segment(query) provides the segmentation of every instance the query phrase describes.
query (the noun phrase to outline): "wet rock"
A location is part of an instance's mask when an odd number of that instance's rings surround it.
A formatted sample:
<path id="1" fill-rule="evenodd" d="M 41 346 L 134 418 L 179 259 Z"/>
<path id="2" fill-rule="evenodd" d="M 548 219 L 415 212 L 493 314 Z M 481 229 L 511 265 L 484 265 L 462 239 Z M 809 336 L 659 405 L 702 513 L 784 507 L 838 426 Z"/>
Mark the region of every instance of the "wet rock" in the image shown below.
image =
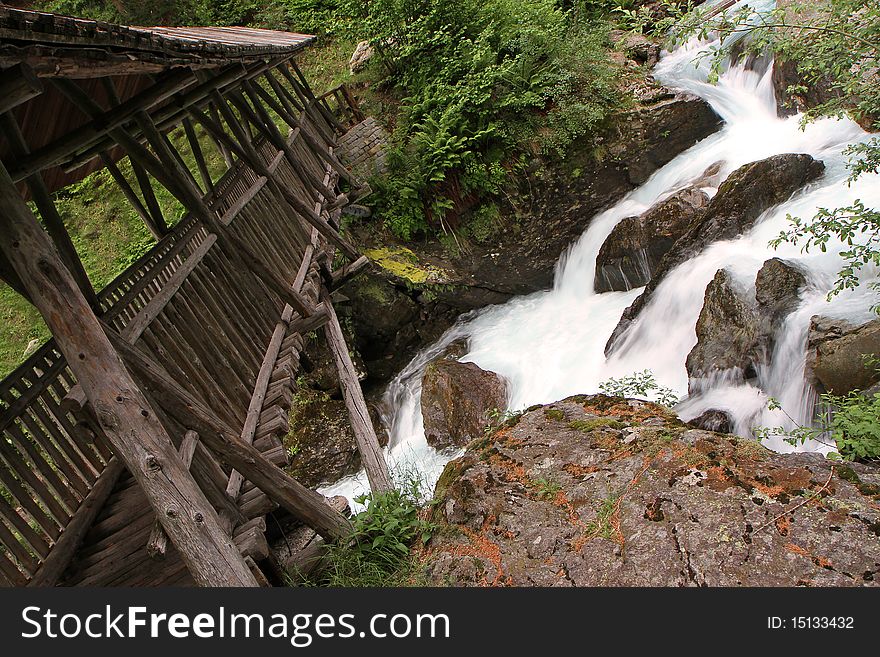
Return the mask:
<path id="1" fill-rule="evenodd" d="M 808 341 L 807 376 L 819 389 L 839 395 L 844 395 L 855 390 L 866 390 L 880 381 L 880 372 L 877 363 L 870 362 L 880 353 L 880 319 L 873 320 L 864 324 L 857 326 L 843 320 L 837 320 L 815 315 L 812 319 Z"/>
<path id="2" fill-rule="evenodd" d="M 649 403 L 600 397 L 574 397 L 525 413 L 516 424 L 472 444 L 464 456 L 449 463 L 437 486 L 434 519 L 441 527 L 427 546 L 426 572 L 431 582 L 466 586 L 877 586 L 880 581 L 880 511 L 876 505 L 880 469 L 863 465 L 840 466 L 818 454 L 775 454 L 751 440 L 686 427 L 666 409 Z M 808 496 L 816 498 L 809 504 L 797 504 Z"/>
<path id="3" fill-rule="evenodd" d="M 609 34 L 611 42 L 629 58 L 638 64 L 643 66 L 652 67 L 659 61 L 661 49 L 659 43 L 641 34 L 620 30 L 614 30 Z"/>
<path id="4" fill-rule="evenodd" d="M 733 421 L 731 416 L 727 411 L 710 409 L 700 415 L 687 423 L 690 426 L 698 429 L 702 429 L 719 433 L 732 433 L 733 429 Z"/>
<path id="5" fill-rule="evenodd" d="M 652 207 L 640 216 L 623 219 L 612 231 L 597 255 L 595 291 L 600 293 L 614 290 L 623 291 L 647 285 L 661 259 L 672 246 L 686 231 L 698 212 L 708 204 L 709 196 L 699 189 L 688 188 L 677 193 Z"/>
<path id="6" fill-rule="evenodd" d="M 692 95 L 665 90 L 656 85 L 648 85 L 658 93 L 610 121 L 610 127 L 589 144 L 575 145 L 564 162 L 535 160 L 521 179 L 518 188 L 512 189 L 500 207 L 499 230 L 483 243 L 470 245 L 470 251 L 450 261 L 450 268 L 456 272 L 456 303 L 467 302 L 471 308 L 487 303 L 500 303 L 514 295 L 526 294 L 551 287 L 558 257 L 582 234 L 596 214 L 617 202 L 626 194 L 645 182 L 652 173 L 682 152 L 720 127 L 720 119 L 704 101 Z"/>
<path id="7" fill-rule="evenodd" d="M 737 289 L 727 271 L 722 269 L 718 271 L 706 289 L 703 306 L 696 325 L 697 343 L 687 357 L 686 367 L 690 378 L 689 389 L 693 395 L 700 387 L 699 380 L 710 378 L 720 372 L 731 371 L 734 379 L 750 379 L 756 376 L 755 365 L 762 357 L 759 352 L 762 331 L 760 317 L 741 291 Z"/>
<path id="8" fill-rule="evenodd" d="M 360 41 L 357 45 L 350 59 L 349 63 L 350 73 L 354 74 L 364 69 L 375 54 L 374 49 L 367 41 Z"/>
<path id="9" fill-rule="evenodd" d="M 491 420 L 491 412 L 505 409 L 507 404 L 507 393 L 505 381 L 496 373 L 483 370 L 473 363 L 465 363 L 441 358 L 428 365 L 422 380 L 421 406 L 427 443 L 436 448 L 460 447 L 481 436 Z"/>
<path id="10" fill-rule="evenodd" d="M 345 404 L 343 400 L 332 397 L 326 392 L 302 387 L 297 391 L 290 410 L 289 421 L 290 431 L 283 441 L 291 457 L 288 471 L 304 485 L 310 488 L 334 482 L 345 476 L 359 472 L 361 461 Z M 370 414 L 381 444 L 386 445 L 388 440 L 377 411 L 371 407 Z"/>
<path id="11" fill-rule="evenodd" d="M 669 271 L 700 252 L 707 246 L 716 241 L 734 239 L 752 227 L 764 211 L 787 200 L 793 193 L 821 176 L 825 165 L 806 154 L 782 154 L 742 166 L 731 174 L 721 185 L 716 195 L 687 231 L 664 256 L 645 290 L 624 313 L 606 346 L 606 354 L 610 354 L 617 342 L 650 299 L 658 284 Z"/>
<path id="12" fill-rule="evenodd" d="M 771 258 L 766 261 L 758 272 L 755 284 L 755 296 L 761 313 L 766 319 L 769 324 L 769 331 L 775 332 L 782 320 L 798 305 L 801 292 L 808 282 L 805 275 L 795 264 L 779 258 Z"/>
<path id="13" fill-rule="evenodd" d="M 798 304 L 800 292 L 805 286 L 807 282 L 805 275 L 795 264 L 779 258 L 771 258 L 764 262 L 756 277 L 756 299 L 763 312 L 773 320 L 777 320 L 791 312 Z"/>

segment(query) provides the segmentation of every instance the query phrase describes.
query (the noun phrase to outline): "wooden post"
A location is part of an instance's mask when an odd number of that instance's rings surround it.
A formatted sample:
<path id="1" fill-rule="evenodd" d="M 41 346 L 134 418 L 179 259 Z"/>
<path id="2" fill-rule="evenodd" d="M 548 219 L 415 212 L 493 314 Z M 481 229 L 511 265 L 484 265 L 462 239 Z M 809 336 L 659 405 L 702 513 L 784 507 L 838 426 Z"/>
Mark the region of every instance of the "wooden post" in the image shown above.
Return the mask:
<path id="1" fill-rule="evenodd" d="M 74 557 L 87 532 L 112 492 L 120 475 L 125 469 L 121 461 L 114 456 L 108 463 L 89 493 L 82 502 L 34 576 L 27 585 L 33 587 L 48 587 L 56 584 Z"/>
<path id="2" fill-rule="evenodd" d="M 150 213 L 138 197 L 131 186 L 118 167 L 112 160 L 106 152 L 101 152 L 101 158 L 102 162 L 110 173 L 114 180 L 120 188 L 126 198 L 135 210 L 150 232 L 157 241 L 166 235 L 168 230 L 163 218 L 161 225 L 154 220 L 154 215 Z M 155 195 L 151 199 L 155 202 Z M 161 210 L 158 215 L 161 219 Z M 156 202 L 156 207 L 158 210 L 158 205 Z"/>
<path id="3" fill-rule="evenodd" d="M 228 168 L 232 168 L 234 164 L 232 153 L 229 149 L 226 144 L 219 140 L 213 135 L 211 135 L 221 153 Z M 221 120 L 217 109 L 212 103 L 208 109 L 214 121 L 220 124 Z"/>
<path id="4" fill-rule="evenodd" d="M 324 327 L 325 335 L 334 357 L 346 406 L 364 467 L 373 492 L 386 492 L 394 488 L 363 395 L 338 319 L 327 292 L 322 290 L 322 299 L 327 307 L 329 320 Z"/>
<path id="5" fill-rule="evenodd" d="M 197 135 L 190 119 L 184 118 L 182 122 L 189 144 L 197 165 L 204 187 L 205 193 L 213 191 L 214 185 L 200 144 Z"/>
<path id="6" fill-rule="evenodd" d="M 98 307 L 98 299 L 73 243 L 56 208 L 53 200 L 40 173 L 36 173 L 26 178 L 26 183 L 36 206 L 44 222 L 46 229 L 55 245 L 62 260 L 74 277 L 89 304 L 93 307 Z M 29 150 L 16 120 L 11 113 L 0 115 L 0 121 L 11 149 L 17 158 L 28 156 Z"/>
<path id="7" fill-rule="evenodd" d="M 197 583 L 208 586 L 256 586 L 256 581 L 234 544 L 221 530 L 214 511 L 188 471 L 184 468 L 166 431 L 119 358 L 90 307 L 17 190 L 5 167 L 0 164 L 0 247 L 16 270 L 54 336 L 57 343 L 95 410 L 100 425 L 115 451 L 136 478 Z"/>

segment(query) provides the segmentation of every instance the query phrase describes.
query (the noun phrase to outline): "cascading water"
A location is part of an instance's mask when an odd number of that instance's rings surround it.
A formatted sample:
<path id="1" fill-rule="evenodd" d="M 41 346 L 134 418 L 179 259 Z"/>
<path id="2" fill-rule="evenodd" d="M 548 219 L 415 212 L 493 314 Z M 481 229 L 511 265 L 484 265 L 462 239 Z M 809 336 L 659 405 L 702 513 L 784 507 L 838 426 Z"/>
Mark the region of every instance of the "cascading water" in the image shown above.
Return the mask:
<path id="1" fill-rule="evenodd" d="M 867 174 L 848 185 L 846 147 L 870 137 L 849 119 L 823 119 L 801 126 L 799 116 L 778 119 L 770 71 L 758 72 L 740 64 L 728 66 L 716 84 L 709 84 L 710 53 L 719 43 L 694 40 L 661 58 L 653 75 L 668 87 L 689 91 L 705 99 L 726 123 L 722 130 L 697 144 L 654 173 L 648 181 L 610 209 L 594 217 L 584 235 L 559 259 L 553 289 L 514 299 L 463 318 L 434 345 L 420 353 L 390 384 L 385 396 L 390 442 L 385 455 L 396 472 L 417 473 L 432 487 L 446 462 L 459 454 L 436 452 L 426 444 L 420 411 L 421 377 L 425 366 L 455 340 L 467 339 L 468 353 L 461 358 L 507 378 L 510 410 L 556 401 L 573 394 L 597 392 L 602 381 L 650 368 L 659 383 L 686 397 L 688 380 L 684 361 L 696 342 L 695 326 L 707 286 L 719 269 L 726 268 L 744 288 L 753 290 L 757 272 L 766 259 L 776 256 L 797 262 L 808 277 L 808 289 L 802 293 L 799 306 L 781 323 L 770 365 L 762 369 L 755 384 L 735 383 L 722 377 L 706 383 L 701 393 L 680 403 L 675 410 L 686 421 L 709 409 L 726 410 L 733 418 L 736 432 L 747 437 L 755 426 L 791 428 L 793 421 L 809 425 L 816 395 L 804 381 L 805 348 L 810 316 L 818 314 L 859 322 L 871 319 L 872 296 L 866 285 L 826 300 L 841 265 L 838 244 L 829 244 L 826 252 L 804 253 L 795 245 L 770 248 L 768 242 L 789 226 L 787 215 L 811 218 L 818 208 L 846 207 L 859 198 L 869 207 L 880 207 L 880 176 Z M 640 294 L 641 288 L 625 292 L 594 293 L 596 259 L 601 246 L 620 219 L 640 214 L 661 200 L 697 181 L 708 167 L 720 162 L 722 180 L 741 165 L 781 153 L 807 153 L 826 163 L 825 175 L 786 202 L 767 211 L 750 231 L 733 240 L 717 242 L 669 272 L 608 359 L 603 348 L 626 307 Z M 368 489 L 363 473 L 342 480 L 322 491 L 351 497 Z M 764 443 L 776 451 L 828 451 L 827 445 L 812 441 L 796 448 L 773 436 Z M 879 271 L 869 267 L 860 272 L 864 281 L 876 279 Z M 770 395 L 780 401 L 785 412 L 766 408 Z M 774 2 L 751 3 L 759 12 L 773 8 Z"/>

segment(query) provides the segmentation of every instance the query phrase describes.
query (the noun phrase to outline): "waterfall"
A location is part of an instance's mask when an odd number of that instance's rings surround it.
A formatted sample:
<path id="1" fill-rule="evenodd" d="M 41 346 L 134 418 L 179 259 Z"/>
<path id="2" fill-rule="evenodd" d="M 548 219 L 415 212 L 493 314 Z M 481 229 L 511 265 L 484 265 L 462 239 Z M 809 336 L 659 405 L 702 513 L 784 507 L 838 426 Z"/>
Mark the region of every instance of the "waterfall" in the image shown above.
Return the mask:
<path id="1" fill-rule="evenodd" d="M 809 318 L 816 313 L 860 323 L 871 318 L 872 294 L 865 284 L 828 300 L 827 295 L 842 265 L 837 244 L 829 243 L 827 252 L 802 253 L 799 246 L 785 244 L 774 250 L 767 243 L 789 225 L 787 215 L 811 218 L 818 208 L 843 207 L 860 198 L 868 207 L 880 207 L 880 176 L 867 174 L 848 185 L 845 148 L 870 137 L 851 120 L 824 118 L 801 127 L 801 117 L 778 118 L 771 80 L 772 68 L 759 72 L 741 64 L 728 65 L 716 84 L 709 84 L 710 56 L 719 42 L 694 40 L 664 55 L 653 74 L 665 86 L 694 93 L 707 101 L 725 122 L 721 130 L 682 153 L 611 208 L 594 217 L 585 233 L 558 260 L 553 288 L 466 315 L 435 344 L 419 354 L 390 384 L 385 396 L 390 440 L 386 453 L 393 470 L 419 474 L 432 488 L 446 462 L 460 453 L 437 453 L 426 444 L 420 410 L 421 376 L 426 364 L 456 340 L 467 339 L 467 354 L 461 358 L 506 377 L 510 388 L 509 409 L 519 410 L 538 403 L 550 403 L 574 394 L 598 392 L 602 381 L 650 368 L 659 383 L 676 391 L 683 400 L 675 409 L 685 421 L 709 409 L 725 410 L 733 417 L 736 432 L 748 437 L 756 426 L 791 428 L 792 420 L 809 425 L 816 393 L 803 380 Z M 700 179 L 707 167 L 720 162 L 722 180 L 740 166 L 781 153 L 807 153 L 826 163 L 825 175 L 786 201 L 764 213 L 752 229 L 735 239 L 709 244 L 701 253 L 669 271 L 609 359 L 603 349 L 623 312 L 643 289 L 595 294 L 596 258 L 603 243 L 620 219 L 636 215 Z M 726 268 L 738 283 L 753 293 L 756 274 L 765 261 L 773 256 L 796 262 L 807 275 L 808 285 L 795 309 L 780 324 L 770 365 L 761 370 L 755 383 L 735 383 L 722 377 L 689 400 L 685 359 L 696 343 L 695 329 L 706 287 L 719 269 Z M 367 489 L 363 472 L 323 489 L 324 494 L 343 494 L 350 498 Z M 775 451 L 828 451 L 827 445 L 811 441 L 795 447 L 774 436 L 764 443 Z M 879 272 L 869 266 L 860 273 L 864 281 L 877 279 Z M 779 400 L 786 412 L 766 409 L 770 396 Z M 771 9 L 774 2 L 758 2 L 758 10 Z M 710 196 L 718 190 L 704 188 Z"/>

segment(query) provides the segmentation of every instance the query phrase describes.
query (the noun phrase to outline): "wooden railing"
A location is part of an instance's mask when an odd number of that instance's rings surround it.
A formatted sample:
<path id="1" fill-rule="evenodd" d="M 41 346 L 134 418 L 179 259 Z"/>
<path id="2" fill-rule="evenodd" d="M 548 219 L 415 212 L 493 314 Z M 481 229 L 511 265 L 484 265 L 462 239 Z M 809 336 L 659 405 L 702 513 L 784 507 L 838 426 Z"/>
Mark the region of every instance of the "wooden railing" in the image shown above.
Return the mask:
<path id="1" fill-rule="evenodd" d="M 283 305 L 266 293 L 258 279 L 235 269 L 226 244 L 218 242 L 192 215 L 187 215 L 158 243 L 98 294 L 103 319 L 132 342 L 136 341 L 186 387 L 207 401 L 216 413 L 238 429 L 243 426 L 254 382 Z M 75 413 L 64 403 L 77 383 L 62 354 L 51 339 L 0 383 L 2 438 L 0 442 L 0 585 L 25 585 L 33 578 L 113 455 L 83 412 Z M 292 216 L 281 213 L 263 178 L 239 161 L 215 184 L 205 201 L 226 226 L 265 258 L 265 262 L 287 281 L 293 281 L 308 244 L 300 238 L 304 226 L 291 226 Z M 308 198 L 312 195 L 279 151 L 261 138 L 254 145 L 282 184 Z M 295 130 L 288 142 L 299 166 L 323 178 L 327 165 Z M 311 113 L 305 110 L 300 117 L 306 127 Z"/>

